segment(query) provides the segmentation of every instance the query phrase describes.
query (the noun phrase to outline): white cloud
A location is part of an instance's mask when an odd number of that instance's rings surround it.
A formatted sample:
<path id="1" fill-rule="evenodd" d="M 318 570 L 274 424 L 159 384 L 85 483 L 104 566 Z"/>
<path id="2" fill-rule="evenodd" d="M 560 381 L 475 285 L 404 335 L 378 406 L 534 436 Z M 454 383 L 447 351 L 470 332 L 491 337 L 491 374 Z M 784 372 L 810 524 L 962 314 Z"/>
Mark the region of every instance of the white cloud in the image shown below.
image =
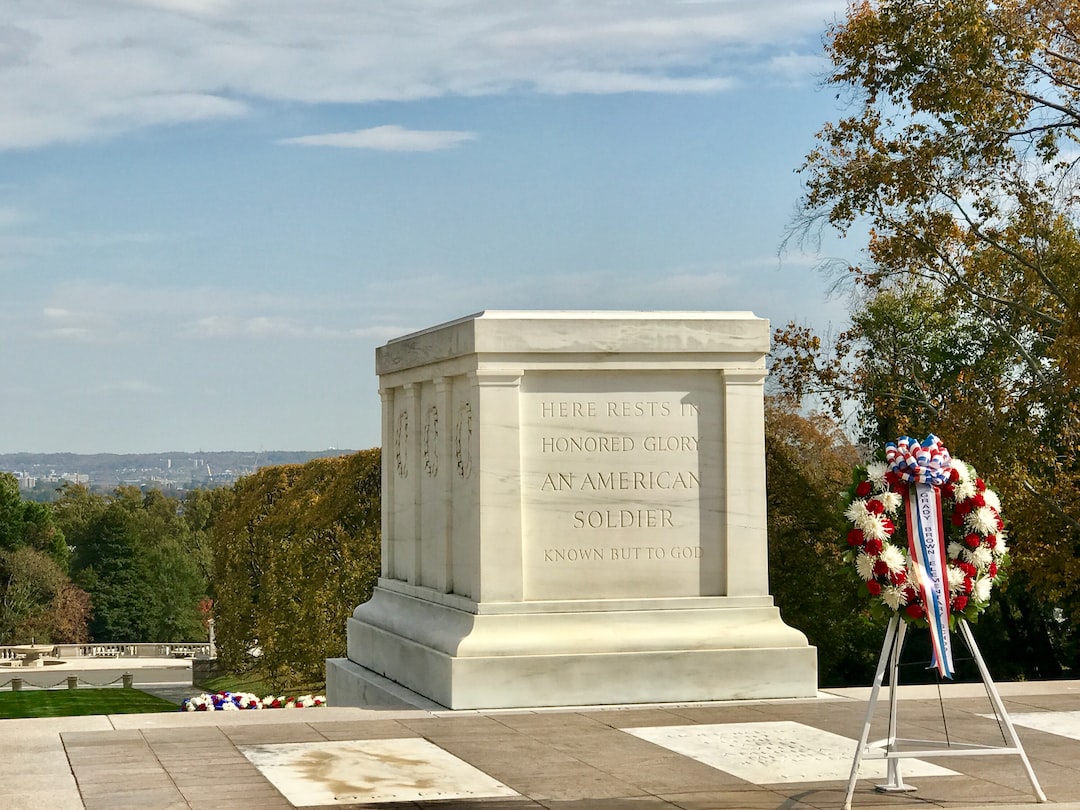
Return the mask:
<path id="1" fill-rule="evenodd" d="M 0 228 L 7 228 L 25 222 L 28 218 L 24 212 L 14 207 L 8 206 L 0 206 Z"/>
<path id="2" fill-rule="evenodd" d="M 830 61 L 822 54 L 811 54 L 790 52 L 781 55 L 777 55 L 771 58 L 768 63 L 769 72 L 793 83 L 807 83 L 820 81 L 828 72 L 831 67 Z"/>
<path id="3" fill-rule="evenodd" d="M 50 340 L 86 343 L 141 343 L 155 337 L 163 340 L 278 339 L 357 341 L 384 341 L 414 329 L 397 316 L 382 312 L 380 307 L 370 302 L 379 300 L 366 292 L 351 294 L 340 292 L 315 293 L 286 291 L 270 293 L 255 290 L 201 285 L 189 287 L 139 287 L 127 284 L 77 280 L 54 285 L 44 302 L 34 310 L 19 313 L 12 327 Z"/>
<path id="4" fill-rule="evenodd" d="M 681 94 L 718 92 L 729 89 L 737 83 L 730 77 L 683 78 L 663 76 L 652 76 L 630 73 L 586 71 L 563 71 L 550 73 L 537 82 L 537 88 L 544 92 L 554 94 L 607 94 L 637 92 Z"/>
<path id="5" fill-rule="evenodd" d="M 114 343 L 122 340 L 128 335 L 117 326 L 117 319 L 114 313 L 90 307 L 73 305 L 74 306 L 44 306 L 39 314 L 44 325 L 36 332 L 44 339 L 65 342 L 90 343 Z"/>
<path id="6" fill-rule="evenodd" d="M 388 151 L 426 152 L 447 149 L 475 139 L 475 133 L 461 131 L 409 130 L 397 125 L 386 125 L 362 130 L 295 137 L 281 140 L 281 144 L 379 150 Z"/>
<path id="7" fill-rule="evenodd" d="M 731 274 L 720 271 L 712 271 L 700 272 L 686 271 L 688 272 L 674 272 L 657 279 L 652 285 L 656 294 L 677 295 L 709 296 L 721 293 L 734 287 L 737 281 Z"/>
<path id="8" fill-rule="evenodd" d="M 527 91 L 546 93 L 715 93 L 743 77 L 769 75 L 770 70 L 792 70 L 805 55 L 820 51 L 820 33 L 831 19 L 844 14 L 847 0 L 712 0 L 690 3 L 673 0 L 626 0 L 620 3 L 465 0 L 404 0 L 392 3 L 358 3 L 351 0 L 142 0 L 37 0 L 7 8 L 0 38 L 0 150 L 107 137 L 149 126 L 226 119 L 244 115 L 266 102 L 357 103 Z"/>
<path id="9" fill-rule="evenodd" d="M 105 383 L 95 387 L 95 391 L 103 393 L 153 394 L 166 393 L 165 389 L 147 382 L 135 379 L 127 379 L 114 382 Z"/>
<path id="10" fill-rule="evenodd" d="M 186 331 L 188 335 L 199 338 L 248 337 L 252 338 L 333 336 L 335 331 L 322 327 L 305 325 L 287 317 L 261 315 L 249 317 L 236 317 L 221 315 L 211 315 L 199 319 L 188 327 Z"/>
<path id="11" fill-rule="evenodd" d="M 56 328 L 44 330 L 41 334 L 42 338 L 65 341 L 86 342 L 102 342 L 90 329 L 83 327 L 58 327 Z"/>
<path id="12" fill-rule="evenodd" d="M 385 341 L 410 331 L 404 327 L 379 325 L 360 327 L 330 327 L 306 323 L 294 317 L 260 315 L 248 317 L 241 317 L 222 315 L 212 315 L 201 318 L 184 326 L 181 333 L 185 336 L 199 339 L 244 338 L 256 339 L 277 338 L 316 339 L 349 339 Z"/>

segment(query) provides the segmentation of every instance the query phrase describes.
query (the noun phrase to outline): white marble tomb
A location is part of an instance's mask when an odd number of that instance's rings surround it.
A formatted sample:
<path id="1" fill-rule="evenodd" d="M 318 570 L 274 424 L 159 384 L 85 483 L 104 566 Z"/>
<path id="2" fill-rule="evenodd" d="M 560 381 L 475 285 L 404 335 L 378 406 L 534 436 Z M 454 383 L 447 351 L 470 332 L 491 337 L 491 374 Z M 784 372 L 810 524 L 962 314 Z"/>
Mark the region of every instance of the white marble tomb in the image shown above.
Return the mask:
<path id="1" fill-rule="evenodd" d="M 801 634 L 783 623 L 768 591 L 763 402 L 769 323 L 746 312 L 495 312 L 481 313 L 394 340 L 376 351 L 383 407 L 382 572 L 374 594 L 347 622 L 348 658 L 327 661 L 328 702 L 338 706 L 370 703 L 381 675 L 443 706 L 460 709 L 812 696 L 816 690 L 816 651 Z"/>

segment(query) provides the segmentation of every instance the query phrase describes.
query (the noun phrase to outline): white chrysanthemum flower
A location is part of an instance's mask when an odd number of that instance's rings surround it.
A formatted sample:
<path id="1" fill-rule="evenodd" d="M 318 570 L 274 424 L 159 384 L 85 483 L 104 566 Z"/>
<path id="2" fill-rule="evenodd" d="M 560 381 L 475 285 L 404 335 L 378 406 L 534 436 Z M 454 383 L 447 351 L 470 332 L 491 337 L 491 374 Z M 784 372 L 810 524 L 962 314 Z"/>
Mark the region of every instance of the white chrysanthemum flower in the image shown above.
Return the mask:
<path id="1" fill-rule="evenodd" d="M 984 576 L 975 581 L 972 593 L 974 599 L 978 602 L 985 602 L 989 600 L 992 586 L 992 581 L 988 576 Z"/>
<path id="2" fill-rule="evenodd" d="M 895 586 L 885 586 L 881 592 L 881 598 L 893 611 L 897 610 L 902 606 L 906 604 L 906 598 L 903 589 Z"/>
<path id="3" fill-rule="evenodd" d="M 977 494 L 977 490 L 973 480 L 968 479 L 957 482 L 953 488 L 955 501 L 959 502 L 973 497 Z"/>
<path id="4" fill-rule="evenodd" d="M 952 458 L 951 463 L 952 468 L 956 470 L 958 474 L 960 483 L 970 480 L 972 477 L 970 470 L 966 463 L 956 458 Z"/>
<path id="5" fill-rule="evenodd" d="M 878 497 L 883 505 L 886 513 L 892 515 L 896 514 L 902 504 L 902 496 L 896 492 L 888 491 L 890 492 L 884 492 Z"/>
<path id="6" fill-rule="evenodd" d="M 857 527 L 863 531 L 864 535 L 868 538 L 881 540 L 883 542 L 889 538 L 889 534 L 886 529 L 883 517 L 873 513 L 867 512 L 865 516 L 858 522 Z"/>
<path id="7" fill-rule="evenodd" d="M 994 551 L 995 555 L 1000 557 L 1008 552 L 1006 532 L 1000 530 L 997 534 L 997 542 Z"/>
<path id="8" fill-rule="evenodd" d="M 866 467 L 866 472 L 867 478 L 878 492 L 884 491 L 887 486 L 885 479 L 885 475 L 887 471 L 887 465 L 881 462 L 871 462 Z"/>
<path id="9" fill-rule="evenodd" d="M 898 572 L 904 570 L 906 563 L 906 557 L 901 550 L 891 544 L 886 544 L 880 555 L 880 559 L 885 562 L 891 572 Z"/>
<path id="10" fill-rule="evenodd" d="M 981 545 L 971 551 L 971 561 L 979 570 L 984 570 L 988 568 L 993 559 L 993 555 L 990 549 L 986 545 Z"/>
<path id="11" fill-rule="evenodd" d="M 948 587 L 950 591 L 957 591 L 963 585 L 966 575 L 963 571 L 956 566 L 950 565 L 947 569 Z"/>
<path id="12" fill-rule="evenodd" d="M 963 545 L 955 541 L 951 541 L 947 547 L 947 554 L 950 559 L 956 559 L 960 557 L 965 548 Z"/>
<path id="13" fill-rule="evenodd" d="M 990 489 L 986 489 L 982 494 L 983 494 L 985 504 L 993 509 L 1000 514 L 1002 509 L 1000 499 L 996 492 Z"/>
<path id="14" fill-rule="evenodd" d="M 988 506 L 984 506 L 976 509 L 969 513 L 965 519 L 965 524 L 970 528 L 982 535 L 987 535 L 992 534 L 998 531 L 997 518 L 996 512 Z"/>
<path id="15" fill-rule="evenodd" d="M 874 566 L 877 560 L 877 557 L 860 552 L 856 558 L 855 564 L 857 573 L 864 581 L 868 581 L 874 578 Z"/>
<path id="16" fill-rule="evenodd" d="M 849 505 L 845 511 L 845 517 L 854 524 L 859 525 L 860 521 L 864 519 L 868 512 L 866 508 L 866 501 L 861 499 L 854 499 Z"/>

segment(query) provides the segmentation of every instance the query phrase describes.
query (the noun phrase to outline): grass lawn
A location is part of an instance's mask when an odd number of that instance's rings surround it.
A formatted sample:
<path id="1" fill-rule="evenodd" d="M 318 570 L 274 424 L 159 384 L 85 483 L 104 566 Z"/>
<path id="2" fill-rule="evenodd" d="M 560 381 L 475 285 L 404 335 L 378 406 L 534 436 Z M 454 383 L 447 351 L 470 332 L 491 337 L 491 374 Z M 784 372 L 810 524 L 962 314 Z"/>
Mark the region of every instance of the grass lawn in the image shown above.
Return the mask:
<path id="1" fill-rule="evenodd" d="M 7 691 L 0 692 L 0 719 L 162 712 L 176 712 L 179 708 L 176 704 L 162 698 L 131 688 L 81 688 L 77 689 Z"/>

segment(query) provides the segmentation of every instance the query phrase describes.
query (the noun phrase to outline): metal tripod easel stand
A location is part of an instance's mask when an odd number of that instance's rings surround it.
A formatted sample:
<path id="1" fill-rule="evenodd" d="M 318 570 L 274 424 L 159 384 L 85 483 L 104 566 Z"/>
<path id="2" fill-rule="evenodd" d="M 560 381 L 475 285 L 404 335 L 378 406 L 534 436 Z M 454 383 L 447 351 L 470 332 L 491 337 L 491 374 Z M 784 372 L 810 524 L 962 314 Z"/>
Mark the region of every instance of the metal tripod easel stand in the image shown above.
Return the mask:
<path id="1" fill-rule="evenodd" d="M 842 810 L 850 810 L 860 765 L 864 755 L 870 748 L 883 749 L 887 765 L 887 782 L 875 788 L 881 792 L 903 792 L 917 789 L 903 782 L 900 764 L 901 759 L 953 756 L 995 755 L 1012 755 L 1020 757 L 1038 803 L 1047 801 L 1000 696 L 982 657 L 968 623 L 962 618 L 957 621 L 957 629 L 975 660 L 1006 742 L 1004 746 L 994 746 L 936 741 L 902 739 L 897 737 L 897 695 L 899 658 L 908 625 L 895 613 L 889 623 L 875 675 L 861 736 L 855 754 Z M 886 667 L 889 671 L 889 713 L 888 736 L 885 740 L 868 743 L 871 725 Z"/>

